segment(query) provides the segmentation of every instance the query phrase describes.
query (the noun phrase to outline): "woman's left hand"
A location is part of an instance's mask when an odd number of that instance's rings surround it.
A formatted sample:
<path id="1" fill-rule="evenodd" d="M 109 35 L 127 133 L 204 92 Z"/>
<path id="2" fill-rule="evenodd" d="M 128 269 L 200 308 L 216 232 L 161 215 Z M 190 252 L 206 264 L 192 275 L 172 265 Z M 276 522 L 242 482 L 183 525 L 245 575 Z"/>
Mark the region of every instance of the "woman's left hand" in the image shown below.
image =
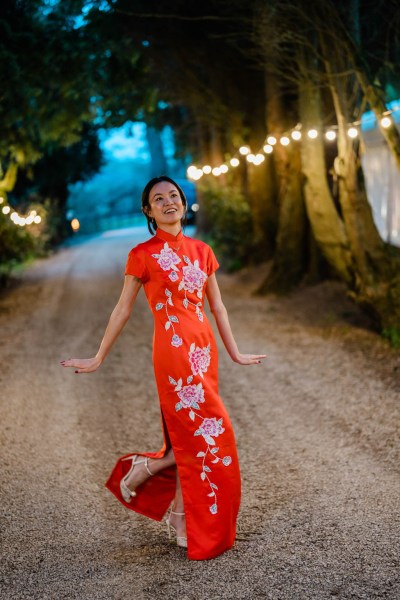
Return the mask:
<path id="1" fill-rule="evenodd" d="M 235 362 L 241 365 L 249 365 L 260 364 L 262 361 L 262 359 L 266 358 L 266 355 L 244 354 L 238 353 L 237 357 L 233 358 L 234 362 Z"/>

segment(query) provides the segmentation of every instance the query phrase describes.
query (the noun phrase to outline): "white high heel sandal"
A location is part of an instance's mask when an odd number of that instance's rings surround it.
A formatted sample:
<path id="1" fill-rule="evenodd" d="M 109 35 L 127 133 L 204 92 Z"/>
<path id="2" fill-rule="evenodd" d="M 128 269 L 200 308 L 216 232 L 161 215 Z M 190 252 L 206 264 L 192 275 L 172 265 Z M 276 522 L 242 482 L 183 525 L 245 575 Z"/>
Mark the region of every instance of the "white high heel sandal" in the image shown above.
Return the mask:
<path id="1" fill-rule="evenodd" d="M 176 536 L 176 540 L 177 546 L 185 548 L 187 548 L 187 537 L 185 536 L 177 536 L 176 533 L 176 529 L 170 522 L 170 516 L 173 515 L 183 516 L 186 514 L 184 513 L 173 512 L 172 507 L 171 505 L 168 516 L 166 519 L 166 522 L 168 530 L 168 535 L 170 540 L 172 538 L 171 529 L 173 530 Z"/>
<path id="2" fill-rule="evenodd" d="M 131 489 L 126 486 L 126 481 L 132 473 L 135 467 L 140 464 L 144 464 L 145 469 L 150 476 L 154 475 L 150 470 L 148 466 L 148 462 L 149 458 L 147 456 L 143 459 L 137 460 L 138 455 L 133 455 L 132 457 L 128 457 L 122 460 L 128 460 L 132 459 L 132 464 L 130 469 L 128 473 L 121 479 L 120 484 L 120 489 L 122 497 L 126 503 L 131 503 L 132 498 L 136 496 L 136 491 Z"/>

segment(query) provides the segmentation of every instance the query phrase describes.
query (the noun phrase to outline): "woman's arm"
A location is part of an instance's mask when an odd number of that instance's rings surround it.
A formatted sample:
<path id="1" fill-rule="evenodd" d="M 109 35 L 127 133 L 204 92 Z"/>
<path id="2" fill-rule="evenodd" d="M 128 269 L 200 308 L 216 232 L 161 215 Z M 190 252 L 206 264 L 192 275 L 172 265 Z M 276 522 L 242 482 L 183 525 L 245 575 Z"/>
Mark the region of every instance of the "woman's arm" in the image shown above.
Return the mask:
<path id="1" fill-rule="evenodd" d="M 142 283 L 139 279 L 131 275 L 126 275 L 123 288 L 119 299 L 111 315 L 102 340 L 98 351 L 95 357 L 87 359 L 74 358 L 61 361 L 60 364 L 64 367 L 73 367 L 76 369 L 75 373 L 87 373 L 95 371 L 105 359 L 129 318 L 131 314 L 134 303 Z"/>
<path id="2" fill-rule="evenodd" d="M 212 274 L 207 280 L 206 294 L 209 304 L 217 325 L 222 340 L 228 353 L 234 362 L 243 365 L 259 364 L 266 355 L 240 354 L 230 326 L 227 311 L 222 301 L 221 295 L 215 274 Z"/>

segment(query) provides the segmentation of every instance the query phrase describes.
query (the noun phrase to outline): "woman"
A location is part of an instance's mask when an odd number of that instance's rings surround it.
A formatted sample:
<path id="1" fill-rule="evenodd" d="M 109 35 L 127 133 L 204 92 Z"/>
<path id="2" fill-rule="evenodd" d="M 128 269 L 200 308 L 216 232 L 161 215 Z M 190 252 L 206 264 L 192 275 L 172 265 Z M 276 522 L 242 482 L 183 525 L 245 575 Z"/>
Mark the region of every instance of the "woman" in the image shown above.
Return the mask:
<path id="1" fill-rule="evenodd" d="M 74 367 L 77 373 L 91 373 L 101 365 L 130 316 L 135 299 L 142 285 L 153 313 L 155 325 L 153 359 L 161 410 L 164 438 L 164 447 L 157 453 L 136 453 L 127 455 L 118 460 L 106 484 L 107 488 L 128 508 L 160 521 L 170 506 L 167 522 L 169 532 L 175 531 L 178 546 L 187 547 L 189 558 L 200 560 L 214 557 L 233 546 L 236 530 L 236 520 L 240 502 L 240 473 L 233 430 L 226 411 L 218 394 L 218 358 L 215 340 L 203 307 L 203 297 L 205 293 L 225 347 L 233 360 L 242 365 L 259 364 L 265 355 L 241 354 L 236 345 L 214 273 L 219 266 L 210 247 L 204 242 L 186 237 L 182 231 L 188 203 L 181 188 L 170 178 L 163 176 L 150 180 L 142 193 L 142 209 L 147 219 L 151 238 L 130 251 L 126 265 L 124 286 L 119 300 L 111 316 L 98 352 L 94 358 L 61 360 L 63 367 Z"/>

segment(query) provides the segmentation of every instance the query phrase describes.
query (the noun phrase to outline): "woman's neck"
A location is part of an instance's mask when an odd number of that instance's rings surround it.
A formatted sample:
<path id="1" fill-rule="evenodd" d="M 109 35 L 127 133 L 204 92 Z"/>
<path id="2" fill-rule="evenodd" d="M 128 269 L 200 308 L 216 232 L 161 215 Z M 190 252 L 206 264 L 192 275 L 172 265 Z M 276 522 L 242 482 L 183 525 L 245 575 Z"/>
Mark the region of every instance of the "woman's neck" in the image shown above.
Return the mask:
<path id="1" fill-rule="evenodd" d="M 164 224 L 161 226 L 157 226 L 157 229 L 160 230 L 164 231 L 174 236 L 176 236 L 181 232 L 182 228 L 180 222 L 175 224 L 169 225 Z"/>

